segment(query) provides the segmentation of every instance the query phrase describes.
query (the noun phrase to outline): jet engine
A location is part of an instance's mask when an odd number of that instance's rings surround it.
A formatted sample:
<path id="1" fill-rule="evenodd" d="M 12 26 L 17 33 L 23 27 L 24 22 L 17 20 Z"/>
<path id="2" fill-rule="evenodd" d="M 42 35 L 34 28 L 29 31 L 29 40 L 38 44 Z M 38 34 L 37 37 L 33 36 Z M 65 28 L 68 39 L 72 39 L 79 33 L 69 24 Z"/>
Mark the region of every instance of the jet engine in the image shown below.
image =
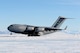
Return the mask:
<path id="1" fill-rule="evenodd" d="M 34 27 L 29 26 L 28 28 L 27 26 L 27 30 L 34 30 Z"/>
<path id="2" fill-rule="evenodd" d="M 36 31 L 38 32 L 42 32 L 46 29 L 44 28 L 36 28 Z"/>

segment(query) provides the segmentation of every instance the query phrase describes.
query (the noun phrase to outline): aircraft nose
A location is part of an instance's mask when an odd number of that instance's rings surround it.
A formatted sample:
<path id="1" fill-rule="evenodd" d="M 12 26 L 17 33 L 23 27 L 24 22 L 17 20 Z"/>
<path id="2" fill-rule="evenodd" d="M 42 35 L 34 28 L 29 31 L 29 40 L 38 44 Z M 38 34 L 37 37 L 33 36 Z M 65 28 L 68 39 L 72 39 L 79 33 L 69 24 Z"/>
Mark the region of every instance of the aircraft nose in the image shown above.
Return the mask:
<path id="1" fill-rule="evenodd" d="M 26 30 L 26 26 L 25 25 L 13 24 L 14 25 L 10 25 L 7 29 L 12 32 L 19 33 L 24 32 Z"/>
<path id="2" fill-rule="evenodd" d="M 10 32 L 13 27 L 13 25 L 11 25 L 7 28 Z"/>

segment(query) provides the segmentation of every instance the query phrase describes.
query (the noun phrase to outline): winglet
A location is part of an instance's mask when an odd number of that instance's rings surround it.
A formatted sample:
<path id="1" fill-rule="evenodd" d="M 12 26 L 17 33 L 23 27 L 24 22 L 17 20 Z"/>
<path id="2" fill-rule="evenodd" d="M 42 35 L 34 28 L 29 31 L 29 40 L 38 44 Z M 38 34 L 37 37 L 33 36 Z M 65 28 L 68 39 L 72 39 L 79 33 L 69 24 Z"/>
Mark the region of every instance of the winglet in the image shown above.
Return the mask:
<path id="1" fill-rule="evenodd" d="M 65 31 L 67 29 L 67 25 L 64 29 Z"/>

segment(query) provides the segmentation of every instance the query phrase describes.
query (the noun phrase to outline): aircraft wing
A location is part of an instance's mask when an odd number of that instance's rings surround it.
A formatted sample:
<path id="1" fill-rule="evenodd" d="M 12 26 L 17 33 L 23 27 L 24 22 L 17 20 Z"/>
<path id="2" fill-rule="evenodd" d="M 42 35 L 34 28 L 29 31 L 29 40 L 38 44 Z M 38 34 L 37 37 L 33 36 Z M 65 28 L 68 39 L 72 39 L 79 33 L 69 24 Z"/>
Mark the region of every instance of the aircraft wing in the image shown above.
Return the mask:
<path id="1" fill-rule="evenodd" d="M 43 34 L 45 35 L 48 34 L 55 33 L 53 32 L 64 30 L 62 29 L 57 29 L 49 28 L 45 28 L 45 30 Z"/>
<path id="2" fill-rule="evenodd" d="M 45 27 L 33 26 L 34 28 L 34 32 L 39 32 L 37 33 L 42 32 L 43 34 L 44 35 L 56 32 L 57 31 L 61 31 L 63 29 L 58 29 L 50 27 Z"/>
<path id="3" fill-rule="evenodd" d="M 32 27 L 37 30 L 43 30 L 44 28 L 44 31 L 51 31 L 62 30 L 62 29 L 53 28 L 51 27 L 47 27 L 35 26 L 28 25 L 27 27 Z"/>

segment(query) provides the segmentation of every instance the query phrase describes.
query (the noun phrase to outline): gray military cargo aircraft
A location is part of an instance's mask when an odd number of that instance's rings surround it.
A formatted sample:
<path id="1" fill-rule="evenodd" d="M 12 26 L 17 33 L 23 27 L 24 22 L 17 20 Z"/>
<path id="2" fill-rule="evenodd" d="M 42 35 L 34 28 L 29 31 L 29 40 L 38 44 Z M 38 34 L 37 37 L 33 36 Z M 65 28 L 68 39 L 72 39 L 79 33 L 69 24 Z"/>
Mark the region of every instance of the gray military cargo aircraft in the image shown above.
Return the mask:
<path id="1" fill-rule="evenodd" d="M 55 22 L 51 27 L 43 27 L 37 26 L 25 25 L 17 24 L 13 24 L 8 27 L 8 30 L 11 32 L 24 34 L 28 34 L 28 36 L 38 36 L 52 33 L 63 30 L 64 30 L 68 27 L 65 27 L 65 29 L 60 29 L 60 27 L 62 24 L 67 18 L 66 18 L 59 16 L 57 20 Z"/>

